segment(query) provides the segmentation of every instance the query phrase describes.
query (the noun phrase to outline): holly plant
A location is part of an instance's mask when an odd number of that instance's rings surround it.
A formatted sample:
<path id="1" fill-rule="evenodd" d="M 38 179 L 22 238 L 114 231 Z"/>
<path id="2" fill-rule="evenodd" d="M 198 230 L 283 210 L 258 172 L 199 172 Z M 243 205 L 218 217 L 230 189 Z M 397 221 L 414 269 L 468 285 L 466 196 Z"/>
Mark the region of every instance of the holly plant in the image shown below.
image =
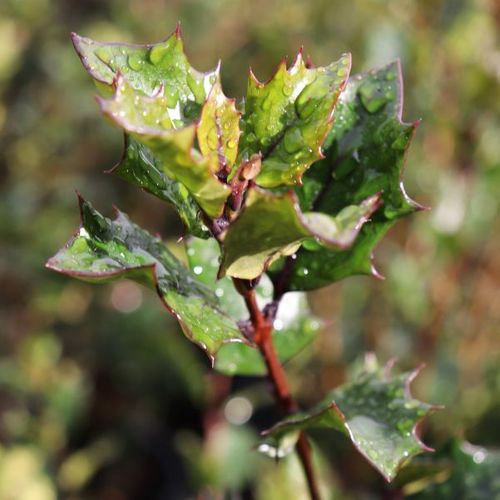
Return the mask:
<path id="1" fill-rule="evenodd" d="M 352 275 L 365 274 L 378 276 L 371 258 L 374 247 L 397 220 L 421 208 L 406 195 L 400 178 L 406 154 L 417 124 L 402 122 L 402 81 L 399 61 L 366 73 L 350 76 L 351 56 L 347 53 L 325 67 L 316 67 L 299 52 L 291 66 L 282 61 L 270 80 L 262 84 L 250 70 L 246 98 L 239 103 L 224 96 L 218 67 L 204 74 L 192 68 L 186 57 L 179 28 L 166 41 L 152 45 L 132 45 L 98 42 L 73 34 L 73 42 L 80 59 L 99 89 L 98 105 L 108 120 L 124 132 L 124 151 L 120 162 L 111 172 L 174 206 L 184 224 L 185 261 L 176 257 L 158 236 L 151 235 L 118 210 L 113 220 L 102 215 L 80 196 L 81 225 L 76 234 L 47 262 L 47 268 L 90 282 L 105 283 L 128 278 L 155 290 L 166 308 L 178 321 L 186 337 L 206 352 L 214 369 L 227 375 L 267 376 L 271 382 L 284 419 L 263 432 L 258 450 L 276 459 L 296 450 L 303 466 L 312 499 L 320 497 L 312 461 L 308 433 L 313 427 L 339 431 L 390 482 L 405 463 L 426 448 L 417 437 L 416 424 L 434 408 L 413 398 L 408 387 L 416 373 L 394 374 L 369 357 L 364 370 L 347 384 L 333 389 L 314 409 L 300 410 L 290 391 L 283 364 L 307 346 L 319 331 L 321 324 L 308 310 L 304 292 L 325 286 Z"/>

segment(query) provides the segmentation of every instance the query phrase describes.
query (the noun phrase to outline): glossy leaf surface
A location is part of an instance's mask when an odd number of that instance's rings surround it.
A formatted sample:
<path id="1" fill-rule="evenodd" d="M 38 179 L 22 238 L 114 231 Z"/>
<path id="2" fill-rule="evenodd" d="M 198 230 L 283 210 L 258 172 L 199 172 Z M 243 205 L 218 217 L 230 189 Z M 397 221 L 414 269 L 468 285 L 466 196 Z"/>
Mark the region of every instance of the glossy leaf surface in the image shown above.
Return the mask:
<path id="1" fill-rule="evenodd" d="M 267 269 L 270 264 L 282 255 L 289 255 L 297 251 L 303 241 L 308 238 L 315 239 L 322 244 L 331 248 L 340 249 L 350 246 L 356 237 L 362 225 L 377 207 L 379 198 L 375 195 L 357 205 L 345 206 L 334 218 L 324 214 L 311 212 L 303 213 L 293 192 L 279 195 L 256 188 L 248 193 L 245 206 L 240 215 L 224 234 L 222 258 L 220 276 L 227 275 L 244 279 L 254 279 Z"/>
<path id="2" fill-rule="evenodd" d="M 216 81 L 202 109 L 200 120 L 197 130 L 198 145 L 202 154 L 211 158 L 211 163 L 219 165 L 219 172 L 224 173 L 228 173 L 236 161 L 238 144 L 240 133 L 239 123 L 240 119 L 240 112 L 236 110 L 234 99 L 228 99 L 223 92 L 220 83 Z"/>
<path id="3" fill-rule="evenodd" d="M 397 219 L 415 211 L 420 207 L 407 196 L 401 182 L 401 175 L 407 150 L 418 123 L 408 124 L 401 122 L 402 104 L 402 85 L 399 62 L 395 62 L 379 70 L 351 77 L 336 106 L 334 123 L 324 146 L 326 157 L 307 172 L 303 180 L 303 186 L 296 189 L 303 211 L 312 210 L 334 215 L 347 205 L 356 204 L 377 192 L 381 192 L 383 205 L 364 226 L 352 247 L 343 252 L 332 252 L 326 248 L 302 249 L 297 253 L 297 258 L 291 274 L 289 287 L 293 290 L 308 290 L 320 287 L 354 274 L 376 274 L 372 264 L 372 251 L 376 244 Z"/>
<path id="4" fill-rule="evenodd" d="M 240 147 L 240 154 L 242 158 L 261 153 L 263 157 L 262 171 L 257 180 L 258 184 L 264 187 L 273 187 L 281 185 L 291 185 L 300 183 L 303 172 L 314 162 L 321 158 L 321 146 L 331 125 L 332 112 L 339 95 L 347 80 L 351 64 L 350 54 L 342 56 L 340 60 L 325 67 L 307 68 L 300 52 L 293 64 L 288 70 L 284 60 L 270 81 L 264 84 L 258 81 L 251 72 L 250 76 L 245 105 L 243 135 Z"/>
<path id="5" fill-rule="evenodd" d="M 312 341 L 321 328 L 321 321 L 313 315 L 309 309 L 304 294 L 298 293 L 288 293 L 281 301 L 274 324 L 273 340 L 276 350 L 281 361 L 285 362 L 297 354 Z M 237 320 L 248 320 L 248 312 L 243 299 L 234 287 L 232 280 L 227 277 L 217 280 L 220 253 L 218 243 L 214 240 L 203 240 L 191 237 L 186 243 L 189 266 L 198 279 L 213 289 L 220 302 L 221 308 L 233 318 Z M 218 351 L 215 365 L 215 369 L 227 375 L 264 375 L 266 371 L 265 365 L 257 348 L 246 344 L 234 344 L 226 344 Z M 258 303 L 262 307 L 272 300 L 272 284 L 267 276 L 263 275 L 256 289 Z"/>
<path id="6" fill-rule="evenodd" d="M 80 198 L 80 205 L 82 221 L 78 233 L 53 257 L 46 263 L 48 268 L 89 282 L 108 282 L 123 278 L 132 279 L 157 290 L 162 301 L 167 308 L 178 320 L 186 336 L 205 350 L 211 360 L 224 343 L 245 340 L 235 322 L 220 310 L 217 299 L 213 292 L 196 278 L 165 246 L 160 239 L 154 237 L 131 222 L 126 215 L 120 212 L 113 221 L 102 216 L 87 202 Z"/>
<path id="7" fill-rule="evenodd" d="M 214 83 L 218 78 L 218 69 L 205 73 L 200 72 L 191 67 L 184 52 L 183 43 L 179 28 L 165 41 L 157 44 L 143 45 L 135 45 L 119 43 L 101 43 L 73 33 L 72 37 L 74 46 L 85 68 L 98 84 L 107 87 L 109 93 L 114 80 L 119 73 L 124 74 L 133 88 L 149 95 L 155 95 L 161 86 L 165 87 L 171 109 L 179 107 L 180 116 L 183 121 L 191 121 L 199 116 L 201 107 Z"/>
<path id="8" fill-rule="evenodd" d="M 156 196 L 160 199 L 172 204 L 176 209 L 186 228 L 189 233 L 199 237 L 205 238 L 209 236 L 208 230 L 203 223 L 199 207 L 189 192 L 181 183 L 170 178 L 163 172 L 161 164 L 148 148 L 133 138 L 126 135 L 123 156 L 118 164 L 110 172 L 134 184 Z"/>
<path id="9" fill-rule="evenodd" d="M 353 382 L 334 390 L 312 410 L 292 415 L 265 432 L 268 441 L 261 448 L 267 453 L 271 452 L 276 456 L 281 456 L 280 447 L 283 442 L 291 452 L 290 442 L 286 443 L 287 436 L 294 436 L 299 430 L 311 428 L 329 428 L 337 430 L 348 436 L 359 452 L 389 481 L 394 478 L 402 464 L 415 455 L 427 449 L 418 438 L 415 431 L 417 423 L 433 410 L 433 406 L 420 402 L 412 397 L 409 390 L 409 385 L 418 372 L 414 372 L 395 376 L 390 375 L 389 368 L 383 369 L 377 366 L 368 366 Z"/>
<path id="10" fill-rule="evenodd" d="M 152 97 L 137 93 L 124 77 L 120 76 L 116 79 L 114 96 L 110 99 L 100 99 L 99 102 L 102 110 L 113 122 L 150 149 L 160 163 L 163 171 L 171 178 L 180 182 L 186 187 L 203 210 L 212 217 L 219 216 L 230 192 L 229 187 L 219 181 L 215 175 L 219 165 L 212 162 L 210 157 L 203 156 L 194 147 L 197 130 L 197 125 L 193 124 L 180 128 L 176 128 L 179 114 L 168 107 L 168 99 L 163 90 Z"/>

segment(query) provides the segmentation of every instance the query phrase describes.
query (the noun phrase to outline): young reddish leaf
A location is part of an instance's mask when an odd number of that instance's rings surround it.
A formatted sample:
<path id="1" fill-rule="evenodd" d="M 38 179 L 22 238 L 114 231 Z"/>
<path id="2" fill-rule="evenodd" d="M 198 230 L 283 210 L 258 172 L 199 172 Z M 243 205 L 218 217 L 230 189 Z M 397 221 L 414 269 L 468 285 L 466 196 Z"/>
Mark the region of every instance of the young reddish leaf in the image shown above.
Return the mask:
<path id="1" fill-rule="evenodd" d="M 414 399 L 410 393 L 409 385 L 419 371 L 394 376 L 390 374 L 390 364 L 383 369 L 373 363 L 367 364 L 365 370 L 352 382 L 335 389 L 320 403 L 310 411 L 297 413 L 283 420 L 265 432 L 266 442 L 261 445 L 261 451 L 274 456 L 282 456 L 285 452 L 280 445 L 289 436 L 297 435 L 298 431 L 313 428 L 332 428 L 347 435 L 358 451 L 389 481 L 395 477 L 400 467 L 412 457 L 429 449 L 421 442 L 416 433 L 416 427 L 419 421 L 437 408 Z M 286 449 L 293 449 L 288 441 Z"/>
<path id="2" fill-rule="evenodd" d="M 124 278 L 128 278 L 155 289 L 166 307 L 177 319 L 187 337 L 202 348 L 214 363 L 216 353 L 225 343 L 246 341 L 234 321 L 220 310 L 217 299 L 211 290 L 202 283 L 170 253 L 159 238 L 154 237 L 131 222 L 124 213 L 119 212 L 113 221 L 102 216 L 87 202 L 80 198 L 81 226 L 76 235 L 53 257 L 47 263 L 47 268 L 90 282 L 108 282 Z"/>
<path id="3" fill-rule="evenodd" d="M 125 135 L 124 151 L 120 162 L 107 173 L 113 173 L 149 192 L 162 200 L 172 204 L 176 209 L 188 232 L 201 238 L 208 238 L 210 234 L 202 219 L 200 208 L 185 186 L 167 176 L 163 171 L 161 163 L 147 147 L 132 137 Z"/>
<path id="4" fill-rule="evenodd" d="M 312 163 L 322 158 L 321 146 L 331 125 L 333 109 L 341 91 L 345 85 L 350 71 L 351 59 L 349 54 L 342 56 L 340 60 L 325 67 L 307 68 L 300 51 L 294 63 L 288 70 L 284 60 L 270 81 L 265 84 L 258 81 L 251 72 L 250 75 L 243 119 L 243 134 L 240 146 L 240 158 L 244 159 L 261 152 L 263 159 L 262 170 L 257 179 L 258 184 L 265 187 L 300 184 L 302 175 Z"/>
<path id="5" fill-rule="evenodd" d="M 169 177 L 182 183 L 188 190 L 203 210 L 212 218 L 220 215 L 230 191 L 228 186 L 219 181 L 215 174 L 219 166 L 212 158 L 203 156 L 194 147 L 197 130 L 197 124 L 186 125 L 178 124 L 178 109 L 170 107 L 163 88 L 154 96 L 145 96 L 134 89 L 120 74 L 115 83 L 115 93 L 112 99 L 99 99 L 101 109 L 113 122 L 150 149 L 160 163 L 163 171 Z"/>
<path id="6" fill-rule="evenodd" d="M 337 104 L 334 124 L 324 145 L 326 157 L 307 172 L 303 179 L 303 186 L 296 189 L 303 210 L 314 210 L 334 216 L 347 205 L 356 204 L 367 197 L 380 192 L 382 197 L 382 206 L 364 226 L 352 247 L 345 251 L 333 252 L 324 247 L 302 248 L 297 254 L 295 264 L 290 274 L 289 290 L 308 290 L 317 288 L 354 274 L 377 274 L 372 263 L 372 249 L 397 219 L 422 208 L 408 197 L 401 182 L 401 175 L 407 151 L 418 122 L 409 125 L 401 121 L 403 93 L 400 65 L 397 61 L 381 69 L 352 77 L 349 81 Z"/>
<path id="7" fill-rule="evenodd" d="M 226 275 L 243 279 L 254 279 L 267 269 L 270 264 L 283 255 L 294 254 L 305 239 L 315 239 L 321 244 L 338 250 L 349 247 L 356 237 L 362 225 L 378 206 L 379 195 L 373 196 L 356 205 L 346 206 L 334 217 L 318 213 L 302 213 L 296 195 L 291 191 L 283 195 L 279 195 L 254 187 L 247 195 L 245 206 L 239 216 L 229 227 L 223 235 L 223 252 L 219 277 Z"/>

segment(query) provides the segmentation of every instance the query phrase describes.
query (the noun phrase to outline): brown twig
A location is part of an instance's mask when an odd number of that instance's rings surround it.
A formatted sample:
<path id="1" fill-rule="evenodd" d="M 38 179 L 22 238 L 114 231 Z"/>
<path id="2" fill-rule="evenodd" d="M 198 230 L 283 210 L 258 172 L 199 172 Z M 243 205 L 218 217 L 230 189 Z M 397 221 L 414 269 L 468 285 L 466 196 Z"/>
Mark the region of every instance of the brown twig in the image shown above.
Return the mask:
<path id="1" fill-rule="evenodd" d="M 273 385 L 276 397 L 284 413 L 289 414 L 298 410 L 298 406 L 292 396 L 284 369 L 277 355 L 272 339 L 272 322 L 260 309 L 256 301 L 255 292 L 245 280 L 234 279 L 235 287 L 243 297 L 250 315 L 250 320 L 253 327 L 253 340 L 261 352 L 267 368 L 269 378 Z M 305 473 L 310 494 L 312 500 L 320 500 L 319 490 L 313 466 L 310 445 L 305 434 L 301 432 L 298 440 L 296 449 Z"/>

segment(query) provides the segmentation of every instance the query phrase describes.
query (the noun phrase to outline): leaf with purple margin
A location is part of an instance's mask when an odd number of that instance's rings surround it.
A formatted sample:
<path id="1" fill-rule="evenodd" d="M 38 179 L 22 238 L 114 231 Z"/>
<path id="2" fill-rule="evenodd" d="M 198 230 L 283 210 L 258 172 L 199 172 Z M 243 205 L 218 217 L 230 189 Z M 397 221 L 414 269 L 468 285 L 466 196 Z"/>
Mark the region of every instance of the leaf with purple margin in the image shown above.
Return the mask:
<path id="1" fill-rule="evenodd" d="M 145 96 L 134 89 L 123 76 L 119 75 L 115 83 L 115 93 L 111 99 L 98 99 L 103 112 L 115 124 L 124 129 L 127 133 L 146 146 L 155 156 L 165 174 L 183 184 L 203 210 L 211 217 L 220 216 L 231 188 L 219 181 L 215 174 L 218 169 L 218 163 L 208 156 L 203 156 L 194 146 L 198 127 L 195 123 L 177 128 L 178 115 L 176 110 L 168 107 L 168 99 L 162 88 L 155 96 Z"/>
<path id="2" fill-rule="evenodd" d="M 118 212 L 116 219 L 112 220 L 104 217 L 87 202 L 80 198 L 81 226 L 76 235 L 53 257 L 46 264 L 48 268 L 89 282 L 109 282 L 124 278 L 129 278 L 156 290 L 166 308 L 176 317 L 186 336 L 193 342 L 202 347 L 214 363 L 216 352 L 225 344 L 231 342 L 244 342 L 245 340 L 235 321 L 221 311 L 217 298 L 212 291 L 197 279 L 166 247 L 159 238 L 154 237 L 131 222 L 124 213 Z"/>
<path id="3" fill-rule="evenodd" d="M 408 197 L 401 182 L 401 175 L 407 151 L 418 122 L 407 124 L 401 121 L 403 93 L 400 64 L 396 61 L 381 69 L 351 77 L 336 106 L 334 124 L 324 144 L 326 158 L 313 166 L 303 178 L 303 186 L 295 189 L 303 210 L 313 210 L 332 215 L 338 213 L 344 206 L 357 203 L 369 196 L 381 192 L 382 206 L 363 227 L 353 246 L 344 251 L 333 252 L 323 247 L 303 248 L 298 252 L 290 277 L 289 290 L 309 290 L 321 287 L 354 274 L 377 274 L 372 263 L 372 252 L 375 246 L 397 219 L 422 208 Z"/>
<path id="4" fill-rule="evenodd" d="M 273 456 L 281 456 L 294 448 L 290 444 L 290 438 L 298 434 L 298 431 L 313 428 L 328 428 L 337 430 L 348 436 L 356 448 L 389 482 L 395 477 L 400 467 L 417 454 L 430 450 L 421 442 L 416 433 L 416 427 L 419 421 L 437 408 L 414 399 L 410 393 L 409 386 L 420 370 L 395 376 L 390 374 L 391 365 L 387 365 L 384 370 L 375 363 L 367 363 L 364 371 L 352 382 L 335 389 L 320 403 L 314 408 L 306 412 L 300 412 L 284 419 L 270 429 L 264 432 L 265 442 L 261 445 L 260 450 Z M 286 444 L 286 450 L 282 448 L 281 442 Z"/>
<path id="5" fill-rule="evenodd" d="M 133 88 L 147 95 L 155 95 L 161 86 L 165 88 L 170 107 L 179 109 L 179 118 L 185 123 L 190 123 L 199 116 L 203 104 L 210 90 L 219 77 L 219 68 L 205 73 L 200 72 L 191 67 L 184 52 L 184 48 L 179 25 L 176 31 L 166 40 L 157 44 L 135 45 L 120 43 L 101 43 L 73 33 L 72 38 L 74 46 L 85 68 L 107 95 L 112 91 L 112 85 L 118 74 L 124 74 Z"/>
<path id="6" fill-rule="evenodd" d="M 300 51 L 295 61 L 288 70 L 284 61 L 279 66 L 273 77 L 265 84 L 258 81 L 251 71 L 250 75 L 243 117 L 243 134 L 240 145 L 240 159 L 248 159 L 254 154 L 262 154 L 263 160 L 261 172 L 257 179 L 257 184 L 266 187 L 300 184 L 302 175 L 312 163 L 322 158 L 321 147 L 332 122 L 332 114 L 339 95 L 346 83 L 349 74 L 351 63 L 350 54 L 345 54 L 337 61 L 325 67 L 312 68 L 307 66 Z"/>
<path id="7" fill-rule="evenodd" d="M 163 172 L 161 164 L 148 148 L 130 136 L 125 136 L 124 153 L 119 163 L 107 172 L 115 174 L 174 206 L 189 233 L 202 238 L 207 238 L 211 235 L 203 222 L 201 212 L 199 207 L 187 189 L 181 183 L 170 178 Z"/>
<path id="8" fill-rule="evenodd" d="M 297 251 L 301 244 L 308 239 L 315 241 L 330 248 L 341 249 L 349 247 L 355 239 L 361 227 L 378 206 L 379 198 L 377 194 L 356 205 L 345 206 L 335 217 L 315 212 L 301 212 L 296 195 L 291 191 L 284 194 L 277 194 L 254 187 L 247 195 L 245 205 L 239 216 L 229 227 L 223 235 L 223 251 L 219 276 L 227 275 L 243 279 L 254 279 L 267 269 L 272 262 L 284 255 L 289 255 Z"/>

